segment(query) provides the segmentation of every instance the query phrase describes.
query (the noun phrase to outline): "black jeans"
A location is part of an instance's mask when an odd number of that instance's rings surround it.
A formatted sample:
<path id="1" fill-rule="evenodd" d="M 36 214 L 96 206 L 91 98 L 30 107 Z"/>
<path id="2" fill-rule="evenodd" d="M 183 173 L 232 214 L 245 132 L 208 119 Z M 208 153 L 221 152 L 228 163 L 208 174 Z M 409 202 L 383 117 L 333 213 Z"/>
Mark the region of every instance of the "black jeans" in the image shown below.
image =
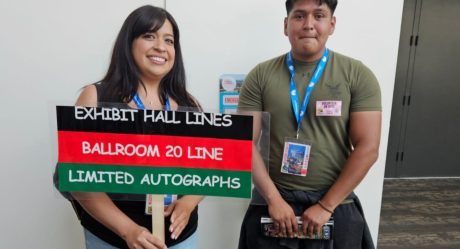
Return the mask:
<path id="1" fill-rule="evenodd" d="M 339 205 L 334 212 L 334 225 L 333 240 L 287 239 L 289 238 L 274 238 L 264 236 L 261 231 L 260 218 L 263 216 L 268 216 L 268 206 L 264 205 L 250 205 L 244 218 L 241 230 L 239 244 L 239 249 L 375 249 L 372 241 L 369 230 L 363 216 L 361 207 L 359 201 L 355 195 L 349 197 L 355 201 L 351 203 Z M 279 190 L 285 200 L 292 206 L 294 211 L 297 216 L 301 216 L 304 210 L 318 201 L 323 194 L 320 192 L 306 192 L 296 191 L 292 192 L 283 190 Z"/>

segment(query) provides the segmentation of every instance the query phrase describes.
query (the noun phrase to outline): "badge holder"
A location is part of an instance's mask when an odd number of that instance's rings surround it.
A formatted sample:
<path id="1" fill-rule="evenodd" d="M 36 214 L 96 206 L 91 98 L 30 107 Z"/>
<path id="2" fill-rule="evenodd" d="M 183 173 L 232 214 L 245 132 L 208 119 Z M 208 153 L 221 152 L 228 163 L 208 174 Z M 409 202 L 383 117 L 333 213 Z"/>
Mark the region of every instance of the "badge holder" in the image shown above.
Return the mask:
<path id="1" fill-rule="evenodd" d="M 269 172 L 269 167 L 270 133 L 270 113 L 266 112 L 256 111 L 252 111 L 238 110 L 237 114 L 253 116 L 253 139 L 254 147 L 252 152 L 253 154 L 253 164 L 256 162 L 264 167 L 268 174 Z M 259 192 L 259 191 L 255 185 L 253 185 L 252 193 L 252 197 L 250 203 L 252 205 L 267 205 L 266 201 Z M 244 207 L 247 207 L 247 203 L 244 203 Z"/>
<path id="2" fill-rule="evenodd" d="M 307 174 L 310 155 L 312 143 L 308 140 L 295 138 L 285 138 L 284 145 L 283 156 L 281 166 L 281 172 L 285 174 L 289 174 L 299 176 L 306 176 Z"/>

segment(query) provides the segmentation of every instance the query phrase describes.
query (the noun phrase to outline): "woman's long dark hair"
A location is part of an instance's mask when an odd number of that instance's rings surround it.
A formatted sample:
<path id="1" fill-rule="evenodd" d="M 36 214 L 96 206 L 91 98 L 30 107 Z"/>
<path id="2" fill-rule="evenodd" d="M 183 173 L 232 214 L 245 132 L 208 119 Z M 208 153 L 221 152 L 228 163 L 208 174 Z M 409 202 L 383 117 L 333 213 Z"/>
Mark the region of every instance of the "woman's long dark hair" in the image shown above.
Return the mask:
<path id="1" fill-rule="evenodd" d="M 146 87 L 140 78 L 140 72 L 135 63 L 132 51 L 132 44 L 135 39 L 148 32 L 154 32 L 161 28 L 167 19 L 172 25 L 174 38 L 175 59 L 173 67 L 163 78 L 160 83 L 159 90 L 161 103 L 164 105 L 166 96 L 173 98 L 179 106 L 190 107 L 197 107 L 198 103 L 193 98 L 186 90 L 186 80 L 179 38 L 179 30 L 177 24 L 172 16 L 164 9 L 148 5 L 135 9 L 126 19 L 117 37 L 113 50 L 110 64 L 107 72 L 103 79 L 95 84 L 100 84 L 103 90 L 100 101 L 107 102 L 123 102 L 127 103 L 131 101 L 138 90 L 139 86 Z"/>

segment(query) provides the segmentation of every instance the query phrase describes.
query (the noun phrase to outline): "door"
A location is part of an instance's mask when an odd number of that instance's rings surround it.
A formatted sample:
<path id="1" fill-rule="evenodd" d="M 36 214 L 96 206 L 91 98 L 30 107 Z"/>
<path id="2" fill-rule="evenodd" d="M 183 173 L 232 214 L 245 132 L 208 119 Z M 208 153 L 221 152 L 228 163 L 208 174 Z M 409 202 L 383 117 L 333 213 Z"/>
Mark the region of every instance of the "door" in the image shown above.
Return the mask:
<path id="1" fill-rule="evenodd" d="M 402 20 L 413 24 L 403 24 L 402 33 L 405 26 L 411 28 L 409 34 L 401 35 L 400 50 L 403 56 L 398 56 L 398 68 L 393 105 L 389 142 L 386 177 L 437 177 L 460 176 L 460 14 L 460 1 L 454 0 L 413 0 L 405 2 L 405 10 L 412 8 L 409 12 L 413 16 Z M 408 39 L 406 46 L 410 48 L 404 48 L 404 39 Z"/>

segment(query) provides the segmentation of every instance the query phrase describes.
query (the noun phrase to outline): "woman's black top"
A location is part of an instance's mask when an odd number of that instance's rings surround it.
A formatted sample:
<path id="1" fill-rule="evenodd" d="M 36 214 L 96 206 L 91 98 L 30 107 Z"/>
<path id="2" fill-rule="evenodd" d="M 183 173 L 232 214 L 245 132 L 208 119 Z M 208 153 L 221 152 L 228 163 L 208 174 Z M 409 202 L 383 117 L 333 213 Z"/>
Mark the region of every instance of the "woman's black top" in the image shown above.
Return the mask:
<path id="1" fill-rule="evenodd" d="M 115 205 L 130 218 L 139 225 L 151 230 L 152 226 L 152 220 L 151 216 L 145 214 L 145 195 L 123 194 L 108 194 L 112 199 Z M 102 224 L 97 221 L 80 206 L 75 200 L 73 203 L 81 222 L 82 226 L 101 239 L 110 244 L 121 249 L 128 248 L 126 242 L 120 237 Z M 193 234 L 197 230 L 198 220 L 198 206 L 191 213 L 188 223 L 179 237 L 175 240 L 170 239 L 171 235 L 169 231 L 170 221 L 170 217 L 165 217 L 165 244 L 169 247 L 179 243 L 185 240 Z M 98 103 L 99 106 L 111 105 L 109 104 L 114 102 L 104 98 L 104 90 L 102 84 L 96 84 Z M 129 108 L 129 106 L 125 103 L 116 103 L 122 107 Z"/>

